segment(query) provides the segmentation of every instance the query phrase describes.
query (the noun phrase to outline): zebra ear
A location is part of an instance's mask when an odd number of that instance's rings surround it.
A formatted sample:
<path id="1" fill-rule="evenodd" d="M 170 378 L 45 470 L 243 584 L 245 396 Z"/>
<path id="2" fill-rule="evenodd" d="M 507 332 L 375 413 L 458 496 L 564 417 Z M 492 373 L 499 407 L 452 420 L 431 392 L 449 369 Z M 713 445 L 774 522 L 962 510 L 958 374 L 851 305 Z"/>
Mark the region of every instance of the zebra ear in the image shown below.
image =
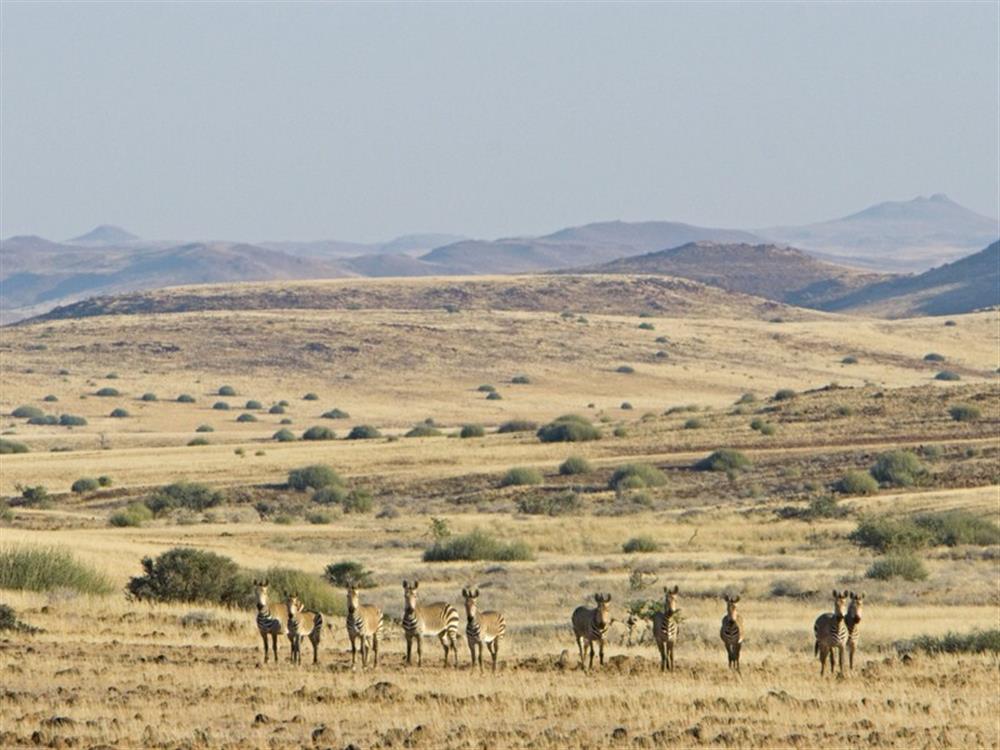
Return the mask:
<path id="1" fill-rule="evenodd" d="M 417 589 L 419 585 L 419 581 L 415 580 L 414 581 L 412 585 L 412 587 L 415 591 Z"/>
<path id="2" fill-rule="evenodd" d="M 477 587 L 472 594 L 474 598 L 478 598 L 479 596 L 479 590 Z"/>
<path id="3" fill-rule="evenodd" d="M 734 596 L 731 601 L 734 603 L 734 604 L 739 602 L 740 601 L 740 597 L 738 596 Z"/>
<path id="4" fill-rule="evenodd" d="M 404 589 L 405 590 L 409 588 L 408 583 L 406 580 L 402 580 L 402 585 Z"/>
<path id="5" fill-rule="evenodd" d="M 679 593 L 679 586 L 677 585 L 675 585 L 673 591 L 674 595 L 675 594 Z"/>

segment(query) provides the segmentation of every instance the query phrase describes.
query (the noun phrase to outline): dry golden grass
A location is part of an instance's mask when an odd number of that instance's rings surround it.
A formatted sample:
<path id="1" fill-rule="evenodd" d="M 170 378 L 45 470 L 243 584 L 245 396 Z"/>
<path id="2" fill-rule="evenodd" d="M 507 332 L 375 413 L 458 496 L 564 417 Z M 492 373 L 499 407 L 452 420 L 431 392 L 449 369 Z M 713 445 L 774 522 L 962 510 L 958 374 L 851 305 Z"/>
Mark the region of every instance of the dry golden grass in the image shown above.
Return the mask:
<path id="1" fill-rule="evenodd" d="M 997 656 L 901 656 L 896 643 L 920 635 L 996 627 L 1000 616 L 996 547 L 940 548 L 922 553 L 930 575 L 923 583 L 864 579 L 874 557 L 846 540 L 861 514 L 961 509 L 1000 521 L 996 312 L 959 316 L 955 328 L 936 318 L 887 322 L 783 310 L 780 324 L 740 302 L 726 319 L 683 316 L 643 318 L 596 312 L 572 298 L 586 325 L 543 306 L 537 293 L 531 311 L 486 309 L 474 301 L 454 315 L 435 309 L 309 309 L 126 315 L 3 328 L 1 412 L 25 403 L 89 418 L 84 428 L 38 427 L 3 416 L 4 437 L 27 442 L 32 453 L 0 456 L 0 492 L 15 496 L 15 485 L 43 484 L 58 495 L 51 509 L 13 508 L 13 520 L 0 526 L 0 544 L 62 545 L 124 587 L 144 557 L 185 545 L 224 554 L 246 568 L 293 567 L 318 575 L 329 562 L 354 559 L 373 571 L 378 585 L 364 594 L 390 616 L 379 670 L 351 672 L 342 619 L 331 617 L 318 666 L 291 667 L 285 642 L 280 663 L 264 665 L 252 613 L 198 605 L 163 605 L 60 593 L 0 592 L 37 633 L 0 633 L 0 746 L 227 747 L 531 747 L 543 749 L 618 747 L 999 747 Z M 419 578 L 422 596 L 459 602 L 462 585 L 478 584 L 483 607 L 504 610 L 509 628 L 497 676 L 471 673 L 463 638 L 460 671 L 440 667 L 440 647 L 428 640 L 423 669 L 402 667 L 401 579 Z M 803 510 L 848 469 L 867 469 L 877 452 L 898 446 L 921 452 L 931 471 L 923 487 L 842 500 L 848 516 L 799 520 L 781 509 Z M 859 664 L 846 679 L 819 679 L 810 630 L 834 586 L 868 593 Z M 474 438 L 391 439 L 429 416 L 451 433 L 462 423 L 547 418 L 568 412 L 586 413 L 606 431 L 603 440 L 584 444 L 541 444 L 530 432 Z M 327 462 L 396 515 L 333 514 L 329 525 L 304 523 L 310 496 L 280 487 L 290 467 Z M 110 528 L 107 516 L 157 486 L 183 478 L 224 487 L 228 503 L 205 514 L 176 514 L 139 528 Z M 458 533 L 479 529 L 532 546 L 533 561 L 423 563 L 432 514 Z M 646 626 L 626 631 L 627 604 L 659 597 L 663 585 L 680 586 L 683 618 L 675 675 L 662 676 Z M 613 617 L 608 665 L 591 676 L 579 671 L 568 615 L 596 591 L 611 592 Z M 293 431 L 324 423 L 343 436 L 353 424 L 373 423 L 391 438 L 363 441 L 273 443 L 280 418 L 265 409 L 286 398 Z M 747 630 L 741 678 L 728 672 L 718 630 L 725 591 L 740 591 Z M 406 305 L 434 291 L 432 281 L 295 284 L 295 294 L 350 294 L 357 283 L 368 300 L 401 294 Z M 613 468 L 627 461 L 649 461 L 667 472 L 666 486 L 618 496 L 606 486 Z M 691 470 L 693 461 L 720 446 L 741 448 L 754 462 L 753 469 L 733 477 Z M 520 498 L 572 490 L 582 499 L 579 514 L 553 517 L 518 514 Z M 536 466 L 546 475 L 539 487 L 499 487 L 510 466 Z M 115 487 L 78 497 L 65 494 L 73 479 L 111 476 Z M 561 478 L 555 467 L 571 453 L 589 458 L 593 471 Z M 625 555 L 621 544 L 638 534 L 654 537 L 658 552 Z M 975 402 L 983 413 L 975 423 L 953 422 L 948 405 Z M 779 388 L 820 389 L 834 381 L 842 385 L 781 402 L 765 400 Z M 256 424 L 234 422 L 248 398 L 265 404 Z M 184 447 L 202 422 L 215 426 L 208 447 Z M 491 306 L 524 281 L 493 279 Z M 211 291 L 219 297 L 261 294 L 251 286 Z M 957 384 L 931 380 L 944 366 L 963 375 Z M 773 437 L 750 429 L 754 416 L 776 425 Z M 352 413 L 345 422 L 318 418 L 334 406 Z M 504 400 L 486 401 L 481 383 L 495 384 Z M 123 391 L 121 399 L 91 395 L 105 384 Z M 734 411 L 733 402 L 749 390 L 759 401 Z M 945 366 L 922 361 L 930 350 L 946 355 Z M 117 405 L 133 413 L 123 421 L 105 417 Z M 237 388 L 237 398 L 212 395 L 224 383 Z M 172 402 L 179 393 L 192 393 L 195 405 Z M 216 399 L 233 404 L 228 413 L 210 409 Z M 614 372 L 621 363 L 636 367 L 633 376 Z M 529 385 L 509 384 L 520 373 L 532 378 Z M 699 409 L 664 414 L 687 403 Z M 683 429 L 693 415 L 703 427 Z M 138 401 L 149 390 L 159 402 Z"/>

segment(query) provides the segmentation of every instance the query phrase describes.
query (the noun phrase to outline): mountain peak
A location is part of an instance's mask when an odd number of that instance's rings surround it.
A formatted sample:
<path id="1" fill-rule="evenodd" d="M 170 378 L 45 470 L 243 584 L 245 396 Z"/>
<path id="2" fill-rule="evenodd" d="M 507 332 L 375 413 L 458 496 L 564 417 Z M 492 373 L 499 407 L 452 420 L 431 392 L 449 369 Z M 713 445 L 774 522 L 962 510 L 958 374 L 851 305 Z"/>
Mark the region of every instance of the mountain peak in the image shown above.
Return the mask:
<path id="1" fill-rule="evenodd" d="M 68 242 L 82 244 L 108 245 L 133 242 L 141 238 L 127 231 L 120 227 L 112 225 L 99 225 L 90 231 L 80 236 L 68 240 Z"/>

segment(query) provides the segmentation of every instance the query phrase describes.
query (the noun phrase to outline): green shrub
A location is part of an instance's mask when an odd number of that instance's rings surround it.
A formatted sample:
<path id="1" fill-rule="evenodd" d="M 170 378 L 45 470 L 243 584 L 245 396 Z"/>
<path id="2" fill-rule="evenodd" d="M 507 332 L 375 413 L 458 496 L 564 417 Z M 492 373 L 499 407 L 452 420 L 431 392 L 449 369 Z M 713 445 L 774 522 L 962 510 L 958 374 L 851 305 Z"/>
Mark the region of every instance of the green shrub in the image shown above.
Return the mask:
<path id="1" fill-rule="evenodd" d="M 100 487 L 108 487 L 112 485 L 112 478 L 106 475 L 102 475 L 97 478 L 98 483 Z"/>
<path id="2" fill-rule="evenodd" d="M 139 399 L 145 402 L 154 402 L 158 400 L 157 395 L 151 392 L 147 392 L 142 395 Z"/>
<path id="3" fill-rule="evenodd" d="M 872 476 L 868 473 L 860 471 L 848 471 L 835 485 L 836 491 L 848 495 L 872 495 L 878 492 L 878 484 Z"/>
<path id="4" fill-rule="evenodd" d="M 43 399 L 43 401 L 48 402 L 58 402 L 59 400 L 57 396 L 53 394 L 47 394 Z"/>
<path id="5" fill-rule="evenodd" d="M 622 374 L 634 374 L 635 370 L 633 366 L 627 365 L 622 365 L 616 368 L 616 372 Z"/>
<path id="6" fill-rule="evenodd" d="M 773 397 L 773 400 L 777 401 L 781 401 L 790 400 L 796 397 L 798 395 L 794 390 L 785 388 L 787 389 L 781 389 L 776 392 Z"/>
<path id="7" fill-rule="evenodd" d="M 626 401 L 620 404 L 620 409 L 625 410 L 632 410 L 633 406 L 630 402 Z"/>
<path id="8" fill-rule="evenodd" d="M 506 543 L 481 530 L 476 530 L 467 534 L 456 536 L 450 536 L 436 542 L 423 553 L 423 561 L 430 562 L 462 560 L 469 561 L 517 561 L 533 559 L 533 553 L 530 547 L 522 541 Z"/>
<path id="9" fill-rule="evenodd" d="M 537 423 L 529 420 L 509 420 L 500 424 L 497 431 L 498 433 L 533 432 L 538 429 Z"/>
<path id="10" fill-rule="evenodd" d="M 88 422 L 84 417 L 67 414 L 62 414 L 59 418 L 59 424 L 63 426 L 84 426 L 88 424 Z"/>
<path id="11" fill-rule="evenodd" d="M 0 455 L 27 453 L 29 452 L 28 447 L 23 443 L 2 438 L 0 438 Z"/>
<path id="12" fill-rule="evenodd" d="M 1000 629 L 994 628 L 986 630 L 977 630 L 967 633 L 959 633 L 949 632 L 942 636 L 919 636 L 911 641 L 910 645 L 929 654 L 954 653 L 962 653 L 975 654 L 990 653 L 995 654 L 1000 653 Z"/>
<path id="13" fill-rule="evenodd" d="M 269 414 L 276 415 L 280 415 L 286 412 L 285 408 L 279 404 L 274 404 L 268 410 Z"/>
<path id="14" fill-rule="evenodd" d="M 482 392 L 495 392 L 496 390 L 495 386 L 488 384 L 485 384 L 478 386 L 477 391 Z"/>
<path id="15" fill-rule="evenodd" d="M 536 433 L 541 442 L 575 442 L 595 440 L 599 439 L 601 434 L 598 428 L 592 425 L 590 421 L 580 415 L 565 415 L 542 427 Z"/>
<path id="16" fill-rule="evenodd" d="M 112 418 L 130 418 L 130 413 L 126 409 L 119 407 L 112 410 L 109 416 Z"/>
<path id="17" fill-rule="evenodd" d="M 759 430 L 761 435 L 768 436 L 773 436 L 776 432 L 776 426 L 769 423 L 765 423 Z"/>
<path id="18" fill-rule="evenodd" d="M 745 392 L 736 402 L 737 405 L 745 405 L 753 403 L 757 401 L 756 395 L 750 392 Z"/>
<path id="19" fill-rule="evenodd" d="M 335 433 L 329 428 L 321 426 L 312 426 L 305 431 L 301 437 L 305 440 L 331 440 L 335 439 Z"/>
<path id="20" fill-rule="evenodd" d="M 119 375 L 115 372 L 110 372 L 105 375 L 105 379 L 118 379 Z"/>
<path id="21" fill-rule="evenodd" d="M 46 487 L 42 485 L 36 485 L 32 486 L 20 487 L 22 504 L 31 507 L 48 507 L 51 502 L 51 498 Z"/>
<path id="22" fill-rule="evenodd" d="M 263 408 L 262 402 L 255 400 L 248 400 L 246 403 L 244 408 L 248 410 L 259 410 Z"/>
<path id="23" fill-rule="evenodd" d="M 30 405 L 23 405 L 14 409 L 11 414 L 14 418 L 20 418 L 29 419 L 44 416 L 44 411 L 38 407 Z"/>
<path id="24" fill-rule="evenodd" d="M 346 588 L 349 584 L 359 588 L 373 588 L 377 586 L 372 572 L 356 561 L 341 561 L 327 565 L 323 575 L 326 581 L 334 586 Z"/>
<path id="25" fill-rule="evenodd" d="M 695 464 L 695 468 L 702 470 L 731 472 L 747 469 L 752 465 L 749 459 L 742 453 L 736 450 L 730 449 L 720 449 L 715 451 L 705 458 Z"/>
<path id="26" fill-rule="evenodd" d="M 206 424 L 202 424 L 196 428 L 195 432 L 200 433 L 209 433 L 214 432 L 214 428 L 210 425 Z"/>
<path id="27" fill-rule="evenodd" d="M 854 356 L 845 356 L 841 361 L 842 364 L 849 365 L 858 364 L 858 359 Z"/>
<path id="28" fill-rule="evenodd" d="M 279 442 L 291 442 L 297 439 L 294 433 L 290 430 L 284 428 L 277 431 L 273 434 L 272 439 Z"/>
<path id="29" fill-rule="evenodd" d="M 181 481 L 161 487 L 145 500 L 146 506 L 158 516 L 177 508 L 183 508 L 199 512 L 218 505 L 224 500 L 221 492 L 203 484 L 195 482 Z"/>
<path id="30" fill-rule="evenodd" d="M 289 594 L 296 594 L 307 610 L 318 611 L 326 615 L 344 616 L 346 612 L 344 597 L 319 576 L 294 569 L 272 567 L 256 575 L 268 581 L 269 587 L 269 597 L 272 602 L 284 601 Z"/>
<path id="31" fill-rule="evenodd" d="M 944 381 L 957 381 L 961 379 L 960 375 L 959 375 L 953 371 L 944 370 L 937 373 L 934 377 L 935 380 Z"/>
<path id="32" fill-rule="evenodd" d="M 22 622 L 17 618 L 16 611 L 8 605 L 4 604 L 0 604 L 0 633 L 5 631 L 26 632 L 35 632 L 36 629 Z"/>
<path id="33" fill-rule="evenodd" d="M 323 505 L 341 504 L 348 497 L 348 490 L 344 487 L 338 484 L 334 484 L 316 490 L 312 496 L 312 502 Z"/>
<path id="34" fill-rule="evenodd" d="M 919 549 L 930 543 L 932 536 L 928 530 L 917 525 L 911 518 L 892 518 L 884 517 L 862 517 L 855 530 L 849 534 L 848 539 L 859 546 L 873 549 L 881 553 Z"/>
<path id="35" fill-rule="evenodd" d="M 96 391 L 95 395 L 99 397 L 117 397 L 121 395 L 118 389 L 111 387 L 103 387 Z"/>
<path id="36" fill-rule="evenodd" d="M 228 385 L 224 385 L 217 390 L 217 395 L 227 397 L 237 396 L 236 390 L 233 387 Z"/>
<path id="37" fill-rule="evenodd" d="M 512 378 L 510 382 L 513 384 L 530 384 L 531 382 L 530 378 L 525 375 L 517 375 Z"/>
<path id="38" fill-rule="evenodd" d="M 314 464 L 289 471 L 287 483 L 290 488 L 300 491 L 308 489 L 319 489 L 333 485 L 342 486 L 344 481 L 331 466 L 323 464 Z"/>
<path id="39" fill-rule="evenodd" d="M 953 546 L 966 544 L 983 546 L 1000 544 L 1000 527 L 995 523 L 967 511 L 954 510 L 917 515 L 914 519 L 916 525 L 930 533 L 935 544 L 940 545 Z"/>
<path id="40" fill-rule="evenodd" d="M 630 554 L 635 553 L 651 553 L 659 551 L 659 545 L 655 540 L 648 536 L 639 536 L 628 539 L 622 546 L 623 552 Z"/>
<path id="41" fill-rule="evenodd" d="M 476 438 L 485 436 L 485 430 L 483 426 L 478 424 L 467 424 L 462 426 L 459 434 L 461 438 Z"/>
<path id="42" fill-rule="evenodd" d="M 956 404 L 949 408 L 949 414 L 953 420 L 961 422 L 975 421 L 981 418 L 981 412 L 977 407 L 965 404 Z"/>
<path id="43" fill-rule="evenodd" d="M 369 425 L 358 425 L 353 427 L 347 436 L 347 440 L 373 439 L 381 437 L 381 434 L 379 430 L 373 426 Z"/>
<path id="44" fill-rule="evenodd" d="M 194 403 L 195 399 L 192 395 L 184 393 L 186 394 L 181 394 L 175 399 L 179 403 Z"/>
<path id="45" fill-rule="evenodd" d="M 534 494 L 522 497 L 517 500 L 518 511 L 527 515 L 539 515 L 558 516 L 576 513 L 581 510 L 582 504 L 577 493 L 570 491 L 564 491 L 556 494 Z"/>
<path id="46" fill-rule="evenodd" d="M 28 419 L 27 423 L 31 425 L 45 425 L 50 426 L 59 424 L 59 418 L 54 415 L 45 415 L 38 417 L 32 417 Z"/>
<path id="47" fill-rule="evenodd" d="M 325 511 L 318 510 L 307 512 L 305 516 L 306 521 L 314 525 L 326 525 L 332 523 L 334 519 L 333 515 Z"/>
<path id="48" fill-rule="evenodd" d="M 71 491 L 76 494 L 82 494 L 94 491 L 99 488 L 99 483 L 95 478 L 85 477 L 75 480 L 71 487 Z"/>
<path id="49" fill-rule="evenodd" d="M 284 418 L 279 421 L 279 424 L 284 425 L 289 425 L 293 424 L 293 420 L 289 418 Z"/>
<path id="50" fill-rule="evenodd" d="M 502 400 L 503 398 L 499 392 L 494 391 L 487 394 L 486 400 Z"/>
<path id="51" fill-rule="evenodd" d="M 189 602 L 208 603 L 234 607 L 249 607 L 252 601 L 252 584 L 250 576 L 243 572 L 230 558 L 198 549 L 178 547 L 163 553 L 155 558 L 145 557 L 141 562 L 143 574 L 130 579 L 126 588 L 129 595 L 139 600 L 165 602 Z"/>
<path id="52" fill-rule="evenodd" d="M 593 470 L 590 464 L 584 457 L 578 456 L 569 456 L 559 467 L 559 473 L 564 476 L 590 473 Z"/>
<path id="53" fill-rule="evenodd" d="M 426 424 L 418 424 L 406 433 L 404 437 L 411 438 L 436 437 L 440 437 L 443 433 L 433 426 Z"/>
<path id="54" fill-rule="evenodd" d="M 347 412 L 339 408 L 335 408 L 326 412 L 321 415 L 322 418 L 333 419 L 346 419 L 350 417 L 350 416 Z"/>
<path id="55" fill-rule="evenodd" d="M 229 410 L 230 406 L 227 402 L 219 401 L 213 404 L 212 408 L 215 410 Z"/>
<path id="56" fill-rule="evenodd" d="M 25 590 L 41 592 L 68 589 L 82 594 L 103 595 L 112 593 L 114 588 L 109 579 L 91 566 L 80 562 L 66 548 L 26 546 L 17 545 L 0 548 L 0 589 Z"/>
<path id="57" fill-rule="evenodd" d="M 690 418 L 684 422 L 683 427 L 685 429 L 699 429 L 704 427 L 704 422 L 697 418 Z"/>
<path id="58" fill-rule="evenodd" d="M 612 436 L 619 438 L 625 438 L 628 434 L 628 430 L 624 425 L 619 425 L 614 428 L 612 432 Z"/>
<path id="59" fill-rule="evenodd" d="M 884 453 L 878 456 L 875 463 L 870 470 L 871 475 L 882 484 L 888 486 L 901 487 L 910 486 L 916 483 L 927 475 L 927 470 L 913 452 L 898 450 Z"/>
<path id="60" fill-rule="evenodd" d="M 876 560 L 868 569 L 865 574 L 866 578 L 878 580 L 890 580 L 896 578 L 901 578 L 907 581 L 921 581 L 927 579 L 928 573 L 922 561 L 911 553 L 893 553 Z"/>
<path id="61" fill-rule="evenodd" d="M 316 393 L 310 392 L 303 395 L 303 400 L 310 401 L 315 401 L 319 400 L 319 396 Z"/>
<path id="62" fill-rule="evenodd" d="M 751 420 L 750 425 L 750 429 L 759 431 L 765 424 L 765 421 L 758 417 Z"/>
<path id="63" fill-rule="evenodd" d="M 256 422 L 258 421 L 256 416 L 250 413 L 245 413 L 240 414 L 236 419 L 236 422 L 241 423 L 245 423 Z"/>
<path id="64" fill-rule="evenodd" d="M 941 363 L 946 361 L 946 358 L 942 355 L 938 353 L 930 352 L 932 353 L 925 354 L 923 358 L 924 361 Z"/>
<path id="65" fill-rule="evenodd" d="M 109 518 L 109 525 L 116 527 L 140 527 L 153 518 L 153 513 L 146 505 L 139 503 L 131 503 L 124 509 L 113 514 Z"/>
<path id="66" fill-rule="evenodd" d="M 638 324 L 638 328 L 642 330 L 655 330 L 654 324 L 646 322 Z"/>
<path id="67" fill-rule="evenodd" d="M 201 437 L 197 437 L 188 441 L 186 445 L 189 447 L 195 447 L 211 445 L 208 439 Z"/>
<path id="68" fill-rule="evenodd" d="M 340 504 L 345 513 L 370 513 L 373 508 L 373 499 L 370 492 L 363 489 L 357 488 L 350 491 Z"/>
<path id="69" fill-rule="evenodd" d="M 619 491 L 630 489 L 639 489 L 648 487 L 663 486 L 666 482 L 666 476 L 657 468 L 647 464 L 637 463 L 630 463 L 616 469 L 609 482 L 610 488 Z"/>
<path id="70" fill-rule="evenodd" d="M 529 467 L 515 467 L 508 470 L 500 482 L 502 487 L 513 486 L 535 485 L 543 483 L 543 476 L 537 469 Z"/>

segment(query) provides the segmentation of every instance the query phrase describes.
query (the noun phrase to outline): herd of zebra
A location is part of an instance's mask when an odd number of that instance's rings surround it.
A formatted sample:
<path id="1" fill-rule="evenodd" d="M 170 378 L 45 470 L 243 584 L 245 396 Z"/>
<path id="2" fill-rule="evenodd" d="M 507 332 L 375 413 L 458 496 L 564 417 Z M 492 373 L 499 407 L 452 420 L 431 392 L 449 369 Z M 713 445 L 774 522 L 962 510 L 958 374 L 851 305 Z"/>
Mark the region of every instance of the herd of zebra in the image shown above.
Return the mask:
<path id="1" fill-rule="evenodd" d="M 284 603 L 271 604 L 268 599 L 268 580 L 254 581 L 257 610 L 256 625 L 263 640 L 265 664 L 269 657 L 269 642 L 277 663 L 278 635 L 285 634 L 289 638 L 292 663 L 301 663 L 301 641 L 307 637 L 312 645 L 314 665 L 318 660 L 318 650 L 324 622 L 322 613 L 306 610 L 296 594 L 289 595 Z M 418 581 L 410 582 L 403 580 L 404 610 L 402 622 L 406 645 L 406 664 L 411 664 L 414 643 L 416 647 L 418 666 L 422 664 L 422 637 L 438 637 L 444 651 L 444 665 L 448 666 L 450 654 L 458 668 L 457 636 L 460 617 L 455 607 L 446 602 L 418 603 Z M 864 593 L 833 590 L 833 611 L 821 614 L 814 623 L 814 655 L 820 659 L 822 677 L 828 660 L 832 674 L 835 667 L 835 656 L 839 656 L 839 673 L 843 675 L 846 650 L 851 670 L 860 634 Z M 462 594 L 467 618 L 466 635 L 472 666 L 483 670 L 483 646 L 487 648 L 492 661 L 492 671 L 496 671 L 500 643 L 506 632 L 505 615 L 496 611 L 480 611 L 478 607 L 479 588 L 462 588 Z M 360 650 L 363 669 L 367 667 L 370 654 L 374 667 L 378 665 L 379 637 L 384 621 L 382 610 L 378 606 L 361 604 L 359 588 L 351 582 L 347 587 L 346 627 L 351 647 L 351 665 L 353 670 Z M 582 667 L 592 669 L 596 650 L 600 664 L 604 665 L 604 649 L 612 619 L 609 610 L 611 594 L 595 593 L 595 607 L 579 606 L 572 612 L 571 620 Z M 660 654 L 660 671 L 674 671 L 674 651 L 679 631 L 678 586 L 664 588 L 664 608 L 652 618 L 652 633 Z M 729 669 L 740 672 L 740 656 L 745 633 L 743 618 L 737 607 L 741 597 L 725 595 L 726 613 L 721 621 L 720 636 L 726 649 Z"/>

